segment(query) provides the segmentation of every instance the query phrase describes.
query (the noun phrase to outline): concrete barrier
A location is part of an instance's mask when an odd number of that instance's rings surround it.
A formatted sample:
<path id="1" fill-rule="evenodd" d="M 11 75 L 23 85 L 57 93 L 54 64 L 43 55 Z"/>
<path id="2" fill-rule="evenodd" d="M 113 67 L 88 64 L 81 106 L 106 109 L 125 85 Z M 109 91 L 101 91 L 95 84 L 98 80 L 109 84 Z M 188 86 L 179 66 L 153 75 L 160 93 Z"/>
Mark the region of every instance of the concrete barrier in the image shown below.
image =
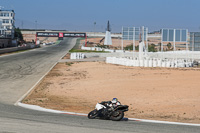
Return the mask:
<path id="1" fill-rule="evenodd" d="M 145 60 L 144 61 L 144 67 L 149 67 L 149 60 L 147 59 Z"/>
<path id="2" fill-rule="evenodd" d="M 161 67 L 166 67 L 166 61 L 164 60 L 162 60 Z"/>
<path id="3" fill-rule="evenodd" d="M 181 60 L 182 59 L 178 60 L 170 60 L 166 59 L 164 60 L 153 58 L 155 59 L 149 59 L 139 60 L 138 58 L 134 58 L 130 57 L 126 58 L 108 57 L 106 59 L 106 63 L 116 64 L 121 65 L 127 66 L 142 67 L 169 67 L 167 68 L 172 67 L 172 68 L 176 67 L 174 68 L 181 67 L 190 67 L 194 66 L 191 64 L 193 64 L 192 62 L 188 60 L 189 61 Z"/>
<path id="4" fill-rule="evenodd" d="M 157 67 L 161 67 L 162 66 L 162 62 L 161 59 L 158 59 L 157 62 Z"/>
<path id="5" fill-rule="evenodd" d="M 81 53 L 71 53 L 70 55 L 70 59 L 84 59 L 85 58 L 85 54 Z M 109 58 L 108 60 L 110 60 Z M 109 63 L 111 63 L 110 61 Z"/>
<path id="6" fill-rule="evenodd" d="M 157 67 L 157 60 L 155 59 L 153 59 L 153 67 Z"/>
<path id="7" fill-rule="evenodd" d="M 149 67 L 153 67 L 153 63 L 152 59 L 149 59 Z"/>
<path id="8" fill-rule="evenodd" d="M 144 60 L 139 60 L 139 66 L 142 67 L 144 66 Z"/>
<path id="9" fill-rule="evenodd" d="M 170 67 L 171 65 L 171 61 L 169 60 L 167 61 L 166 62 L 166 67 Z"/>

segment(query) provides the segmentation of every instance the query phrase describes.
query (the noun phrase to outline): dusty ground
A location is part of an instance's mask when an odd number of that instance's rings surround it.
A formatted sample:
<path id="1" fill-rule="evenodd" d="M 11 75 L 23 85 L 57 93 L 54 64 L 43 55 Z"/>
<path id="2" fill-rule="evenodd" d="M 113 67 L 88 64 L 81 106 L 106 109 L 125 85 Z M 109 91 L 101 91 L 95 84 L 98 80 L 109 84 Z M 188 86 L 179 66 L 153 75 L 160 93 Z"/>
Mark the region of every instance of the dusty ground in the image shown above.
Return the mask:
<path id="1" fill-rule="evenodd" d="M 44 79 L 28 97 L 23 100 L 24 103 L 33 104 L 52 109 L 86 113 L 94 109 L 95 104 L 104 100 L 110 100 L 114 97 L 118 98 L 122 104 L 130 105 L 129 110 L 126 114 L 126 117 L 171 121 L 181 122 L 200 123 L 200 90 L 199 86 L 200 76 L 200 69 L 177 69 L 155 68 L 148 68 L 130 67 L 108 64 L 101 62 L 84 62 L 80 63 L 59 63 Z"/>
<path id="2" fill-rule="evenodd" d="M 65 55 L 62 59 L 70 59 L 70 53 L 69 53 Z"/>

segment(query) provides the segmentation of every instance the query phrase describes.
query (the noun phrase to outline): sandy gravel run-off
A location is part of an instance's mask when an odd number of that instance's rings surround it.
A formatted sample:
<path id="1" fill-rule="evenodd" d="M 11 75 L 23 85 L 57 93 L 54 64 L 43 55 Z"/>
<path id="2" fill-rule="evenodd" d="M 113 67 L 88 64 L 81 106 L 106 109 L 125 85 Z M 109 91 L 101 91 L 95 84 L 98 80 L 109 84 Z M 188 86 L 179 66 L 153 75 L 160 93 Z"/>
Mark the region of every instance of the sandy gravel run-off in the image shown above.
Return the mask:
<path id="1" fill-rule="evenodd" d="M 126 117 L 133 118 L 149 119 L 193 123 L 200 123 L 200 73 L 200 69 L 178 69 L 156 68 L 150 68 L 130 67 L 107 64 L 103 62 L 78 62 L 74 63 L 58 63 L 53 69 L 43 80 L 30 94 L 30 95 L 23 100 L 24 103 L 38 105 L 42 107 L 60 110 L 82 113 L 87 113 L 94 109 L 95 104 L 104 100 L 110 100 L 114 97 L 118 98 L 122 104 L 130 105 L 129 110 L 126 114 Z"/>

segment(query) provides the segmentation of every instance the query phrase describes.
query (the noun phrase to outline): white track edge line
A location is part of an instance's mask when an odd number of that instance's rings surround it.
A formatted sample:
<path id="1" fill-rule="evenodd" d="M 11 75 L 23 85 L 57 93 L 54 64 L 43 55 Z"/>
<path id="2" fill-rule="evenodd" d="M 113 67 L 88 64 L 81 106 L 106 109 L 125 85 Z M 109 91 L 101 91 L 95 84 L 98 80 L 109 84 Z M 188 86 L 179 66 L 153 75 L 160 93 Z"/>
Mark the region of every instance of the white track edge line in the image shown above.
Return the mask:
<path id="1" fill-rule="evenodd" d="M 61 111 L 57 110 L 49 109 L 44 108 L 37 105 L 23 104 L 25 103 L 18 102 L 17 105 L 18 106 L 29 109 L 34 110 L 40 111 L 53 113 L 62 114 L 67 114 L 76 115 L 87 116 L 87 114 L 81 113 L 69 112 L 65 111 Z"/>
<path id="2" fill-rule="evenodd" d="M 17 105 L 18 106 L 29 109 L 34 110 L 46 112 L 52 113 L 63 114 L 75 115 L 82 116 L 87 116 L 87 114 L 81 113 L 72 112 L 62 111 L 50 109 L 48 109 L 35 105 L 23 104 L 25 103 L 18 102 Z M 132 118 L 128 118 L 128 120 L 133 121 L 145 122 L 150 123 L 165 124 L 176 125 L 191 126 L 200 126 L 200 124 L 187 123 L 175 122 L 164 121 L 152 120 L 142 119 Z"/>
<path id="3" fill-rule="evenodd" d="M 142 119 L 132 118 L 128 118 L 129 120 L 136 121 L 147 122 L 152 123 L 165 124 L 178 125 L 191 126 L 200 126 L 200 124 L 188 123 L 174 122 L 166 121 L 152 120 Z"/>

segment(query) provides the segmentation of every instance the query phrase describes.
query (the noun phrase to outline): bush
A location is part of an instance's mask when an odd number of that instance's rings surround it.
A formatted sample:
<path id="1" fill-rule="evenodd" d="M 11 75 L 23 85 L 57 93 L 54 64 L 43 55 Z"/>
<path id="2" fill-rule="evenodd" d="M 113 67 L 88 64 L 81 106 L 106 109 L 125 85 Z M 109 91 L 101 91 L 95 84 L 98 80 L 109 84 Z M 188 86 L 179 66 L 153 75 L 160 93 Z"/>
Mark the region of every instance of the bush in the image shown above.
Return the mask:
<path id="1" fill-rule="evenodd" d="M 148 51 L 151 52 L 157 52 L 157 48 L 156 50 L 155 44 L 150 44 L 152 45 L 148 45 Z M 123 49 L 128 50 L 133 50 L 133 44 L 129 45 L 128 45 Z M 135 50 L 138 51 L 139 51 L 139 45 L 137 45 L 136 47 L 135 45 Z"/>
<path id="2" fill-rule="evenodd" d="M 152 44 L 148 46 L 148 51 L 151 52 L 157 52 L 157 49 L 155 48 L 155 44 L 152 43 Z"/>
<path id="3" fill-rule="evenodd" d="M 128 45 L 123 49 L 128 50 L 133 50 L 133 44 L 129 45 Z M 139 46 L 135 46 L 135 50 L 138 51 L 139 50 Z"/>
<path id="4" fill-rule="evenodd" d="M 102 45 L 98 43 L 96 46 L 96 47 L 105 48 L 109 48 L 109 46 L 107 45 Z"/>

